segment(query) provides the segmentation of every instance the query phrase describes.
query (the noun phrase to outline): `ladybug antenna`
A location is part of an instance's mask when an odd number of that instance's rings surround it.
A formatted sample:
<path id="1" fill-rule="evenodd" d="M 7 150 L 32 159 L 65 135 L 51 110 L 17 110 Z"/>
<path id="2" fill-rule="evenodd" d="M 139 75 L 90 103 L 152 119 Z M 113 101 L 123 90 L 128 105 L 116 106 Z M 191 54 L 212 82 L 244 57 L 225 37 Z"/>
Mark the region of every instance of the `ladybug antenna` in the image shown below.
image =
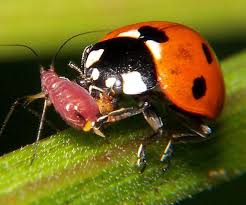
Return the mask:
<path id="1" fill-rule="evenodd" d="M 36 51 L 32 48 L 29 46 L 22 44 L 2 44 L 1 46 L 0 44 L 1 47 L 5 46 L 6 47 L 22 47 L 27 49 L 33 53 L 36 58 L 37 61 L 40 67 L 42 67 L 42 66 L 41 62 L 40 57 Z"/>
<path id="2" fill-rule="evenodd" d="M 55 63 L 58 56 L 58 55 L 64 46 L 70 41 L 75 38 L 79 36 L 81 36 L 89 34 L 103 32 L 108 31 L 106 30 L 96 30 L 94 31 L 90 31 L 77 34 L 73 36 L 72 36 L 62 43 L 61 45 L 54 56 L 52 60 L 51 66 L 52 65 L 54 67 L 55 67 Z"/>

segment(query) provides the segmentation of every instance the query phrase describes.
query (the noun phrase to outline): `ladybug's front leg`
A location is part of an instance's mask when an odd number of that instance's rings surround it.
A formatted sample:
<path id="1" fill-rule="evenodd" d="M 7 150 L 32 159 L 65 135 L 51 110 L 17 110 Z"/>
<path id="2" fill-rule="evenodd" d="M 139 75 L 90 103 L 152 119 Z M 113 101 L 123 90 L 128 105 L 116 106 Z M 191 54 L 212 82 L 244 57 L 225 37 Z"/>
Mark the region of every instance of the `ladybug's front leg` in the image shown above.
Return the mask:
<path id="1" fill-rule="evenodd" d="M 108 113 L 109 114 L 102 115 L 104 116 L 99 117 L 95 123 L 94 127 L 98 129 L 105 124 L 112 123 L 128 118 L 139 114 L 143 113 L 144 111 L 149 105 L 145 105 L 138 107 L 133 107 L 121 108 Z"/>
<path id="2" fill-rule="evenodd" d="M 154 131 L 154 133 L 150 136 L 147 138 L 151 138 L 157 136 L 157 135 L 162 136 L 163 134 L 163 123 L 161 117 L 159 117 L 157 113 L 151 105 L 146 101 L 142 102 L 139 107 L 134 107 L 122 108 L 111 112 L 98 118 L 98 119 L 94 126 L 94 129 L 100 129 L 101 126 L 108 123 L 111 123 L 134 116 L 138 114 L 143 114 L 145 119 Z M 146 144 L 142 143 L 141 143 L 138 149 L 137 156 L 137 167 L 139 167 L 141 173 L 142 172 L 143 172 L 147 164 L 145 150 Z M 162 162 L 168 162 L 168 166 L 170 160 L 172 151 L 171 150 L 172 146 L 171 145 L 171 141 L 169 141 L 169 142 L 162 157 Z"/>
<path id="3" fill-rule="evenodd" d="M 164 149 L 163 153 L 160 160 L 162 162 L 166 162 L 167 167 L 163 167 L 163 171 L 165 171 L 169 168 L 171 159 L 171 156 L 173 152 L 172 144 L 177 143 L 199 142 L 202 141 L 209 139 L 210 133 L 211 135 L 211 131 L 210 127 L 203 123 L 200 119 L 192 118 L 180 112 L 179 112 L 172 109 L 170 110 L 174 112 L 177 119 L 184 127 L 185 127 L 190 131 L 187 133 L 174 133 L 170 135 L 168 143 Z"/>
<path id="4" fill-rule="evenodd" d="M 157 136 L 163 136 L 164 134 L 164 128 L 163 123 L 161 118 L 157 113 L 152 106 L 149 106 L 147 110 L 146 108 L 143 113 L 145 119 L 154 131 L 154 135 L 153 133 L 150 137 Z M 163 171 L 167 171 L 170 165 L 171 157 L 173 151 L 172 148 L 172 138 L 170 138 L 167 145 L 166 146 L 160 160 L 161 162 L 165 163 L 165 166 L 163 167 Z M 145 167 L 144 166 L 144 163 L 146 166 L 146 161 L 145 157 L 146 155 L 144 149 L 147 146 L 142 144 L 139 146 L 138 155 L 138 159 L 137 164 L 139 167 L 143 167 L 141 170 L 142 172 Z"/>

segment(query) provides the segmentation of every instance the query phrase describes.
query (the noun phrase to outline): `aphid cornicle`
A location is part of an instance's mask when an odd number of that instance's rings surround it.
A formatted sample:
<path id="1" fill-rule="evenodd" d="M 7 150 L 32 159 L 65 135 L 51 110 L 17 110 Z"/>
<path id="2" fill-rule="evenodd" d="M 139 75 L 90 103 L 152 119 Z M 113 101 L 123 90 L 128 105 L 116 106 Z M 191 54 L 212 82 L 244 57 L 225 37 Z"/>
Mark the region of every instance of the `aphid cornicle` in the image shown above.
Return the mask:
<path id="1" fill-rule="evenodd" d="M 200 34 L 193 30 L 183 25 L 175 23 L 157 21 L 151 22 L 139 23 L 122 27 L 113 31 L 102 38 L 100 42 L 89 46 L 84 51 L 82 57 L 82 64 L 81 68 L 70 62 L 69 67 L 82 71 L 78 83 L 92 92 L 97 93 L 102 103 L 106 104 L 107 109 L 103 116 L 99 117 L 94 125 L 98 128 L 105 123 L 111 123 L 141 113 L 157 135 L 163 135 L 165 128 L 160 117 L 153 107 L 150 94 L 160 90 L 165 101 L 161 101 L 167 109 L 172 110 L 183 123 L 190 131 L 189 133 L 172 134 L 161 156 L 161 162 L 169 162 L 171 157 L 172 149 L 172 143 L 179 141 L 186 141 L 191 139 L 198 140 L 206 140 L 211 133 L 211 129 L 204 123 L 204 119 L 214 120 L 218 117 L 222 110 L 224 102 L 225 91 L 223 77 L 219 63 L 214 52 L 206 40 L 202 38 Z M 122 108 L 115 108 L 118 106 L 114 102 L 118 102 L 122 95 L 133 96 L 139 106 Z M 145 157 L 144 144 L 139 145 L 137 165 L 141 167 L 145 167 L 146 161 Z M 104 103 L 103 99 L 107 99 Z"/>

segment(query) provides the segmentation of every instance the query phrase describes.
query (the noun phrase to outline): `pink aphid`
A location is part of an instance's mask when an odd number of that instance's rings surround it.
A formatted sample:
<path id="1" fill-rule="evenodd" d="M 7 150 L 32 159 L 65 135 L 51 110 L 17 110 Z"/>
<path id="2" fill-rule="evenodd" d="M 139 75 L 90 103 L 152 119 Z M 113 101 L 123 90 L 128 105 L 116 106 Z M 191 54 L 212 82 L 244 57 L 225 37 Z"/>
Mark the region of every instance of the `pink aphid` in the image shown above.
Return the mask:
<path id="1" fill-rule="evenodd" d="M 56 111 L 63 119 L 70 126 L 80 130 L 87 131 L 93 130 L 97 135 L 104 137 L 103 133 L 99 129 L 94 127 L 94 125 L 100 114 L 99 108 L 96 101 L 89 93 L 86 89 L 73 82 L 66 78 L 58 76 L 55 71 L 54 66 L 50 66 L 50 68 L 46 69 L 41 66 L 40 73 L 42 91 L 38 94 L 22 97 L 16 100 L 11 107 L 6 117 L 0 130 L 0 136 L 1 136 L 7 124 L 15 109 L 18 104 L 27 105 L 33 101 L 41 98 L 45 99 L 42 113 L 37 135 L 36 141 L 36 145 L 40 138 L 41 134 L 44 124 L 46 112 L 48 106 L 53 105 Z M 37 150 L 37 146 L 35 146 L 34 153 L 31 161 L 32 163 L 36 155 Z"/>
<path id="2" fill-rule="evenodd" d="M 72 127 L 80 130 L 87 131 L 93 130 L 95 134 L 104 137 L 103 133 L 99 129 L 95 124 L 100 116 L 99 106 L 97 100 L 93 98 L 87 90 L 75 82 L 71 81 L 68 79 L 57 75 L 54 68 L 54 63 L 59 52 L 64 46 L 68 41 L 79 35 L 75 35 L 67 40 L 61 45 L 53 59 L 52 64 L 48 70 L 41 66 L 40 73 L 41 86 L 42 90 L 40 93 L 34 95 L 26 96 L 19 98 L 14 102 L 9 111 L 4 121 L 0 130 L 0 137 L 3 132 L 17 105 L 22 105 L 25 107 L 30 103 L 35 100 L 40 99 L 44 99 L 43 109 L 40 122 L 36 139 L 36 145 L 39 140 L 44 125 L 46 112 L 47 108 L 51 105 L 53 105 L 56 111 L 68 125 Z M 21 47 L 29 49 L 37 58 L 39 61 L 39 57 L 35 50 L 28 46 L 20 44 L 15 44 L 11 45 L 0 45 L 0 46 L 4 46 Z M 37 150 L 37 146 L 35 146 L 32 161 L 35 157 Z M 38 115 L 36 111 L 29 109 L 33 114 Z M 78 70 L 80 74 L 82 71 Z M 81 35 L 86 33 L 82 33 Z"/>
<path id="3" fill-rule="evenodd" d="M 89 131 L 93 123 L 97 120 L 99 113 L 99 109 L 95 99 L 91 96 L 87 90 L 80 86 L 76 83 L 69 80 L 63 77 L 59 77 L 55 72 L 54 67 L 51 66 L 48 70 L 41 69 L 41 81 L 42 89 L 45 94 L 50 102 L 54 107 L 57 113 L 61 114 L 60 115 L 67 124 L 77 129 L 82 129 L 85 131 Z"/>

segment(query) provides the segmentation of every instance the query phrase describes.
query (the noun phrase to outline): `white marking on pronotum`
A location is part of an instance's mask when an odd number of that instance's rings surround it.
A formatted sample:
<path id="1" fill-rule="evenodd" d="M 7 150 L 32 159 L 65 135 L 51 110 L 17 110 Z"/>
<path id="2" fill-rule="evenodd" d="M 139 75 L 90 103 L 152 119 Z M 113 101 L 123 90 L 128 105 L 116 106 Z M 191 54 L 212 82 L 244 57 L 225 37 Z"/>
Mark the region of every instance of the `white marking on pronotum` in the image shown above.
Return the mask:
<path id="1" fill-rule="evenodd" d="M 160 59 L 161 59 L 161 47 L 159 43 L 155 41 L 152 40 L 148 40 L 147 39 L 146 44 L 153 54 L 155 58 Z"/>
<path id="2" fill-rule="evenodd" d="M 106 81 L 105 79 L 105 84 L 108 88 L 112 88 L 114 85 L 116 81 L 116 78 L 112 77 L 108 78 Z"/>
<path id="3" fill-rule="evenodd" d="M 100 73 L 98 69 L 96 68 L 95 67 L 92 71 L 91 77 L 94 81 L 98 79 L 100 75 Z"/>
<path id="4" fill-rule="evenodd" d="M 139 38 L 140 36 L 140 32 L 137 30 L 131 30 L 129 31 L 120 33 L 118 36 L 121 37 L 126 37 Z"/>
<path id="5" fill-rule="evenodd" d="M 104 49 L 100 49 L 98 50 L 94 50 L 90 52 L 87 58 L 85 65 L 86 68 L 89 68 L 91 65 L 99 60 L 104 51 Z"/>
<path id="6" fill-rule="evenodd" d="M 136 71 L 132 71 L 134 72 L 125 73 L 127 74 L 122 74 L 123 82 L 123 92 L 130 95 L 139 94 L 146 91 L 147 90 L 147 86 L 146 85 L 143 81 L 140 73 Z"/>

